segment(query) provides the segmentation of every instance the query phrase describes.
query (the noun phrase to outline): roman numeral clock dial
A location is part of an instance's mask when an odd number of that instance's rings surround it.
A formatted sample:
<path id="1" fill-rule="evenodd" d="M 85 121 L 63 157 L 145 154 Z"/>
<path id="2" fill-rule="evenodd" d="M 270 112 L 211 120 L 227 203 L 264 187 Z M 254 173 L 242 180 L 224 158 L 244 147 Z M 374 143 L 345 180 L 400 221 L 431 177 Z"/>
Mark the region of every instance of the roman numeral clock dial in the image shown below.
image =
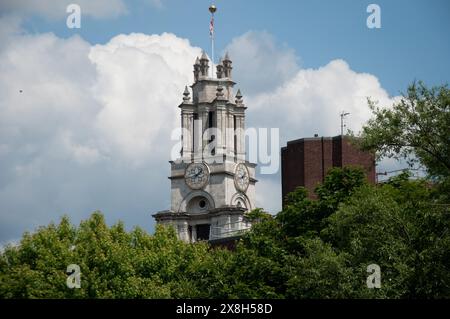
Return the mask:
<path id="1" fill-rule="evenodd" d="M 204 188 L 207 184 L 209 180 L 209 176 L 210 174 L 209 169 L 207 165 L 203 163 L 192 163 L 186 168 L 185 175 L 185 181 L 188 186 L 192 189 L 200 189 Z"/>
<path id="2" fill-rule="evenodd" d="M 249 180 L 250 182 L 248 168 L 242 163 L 240 163 L 236 166 L 234 180 L 236 189 L 242 192 L 246 192 L 249 185 Z"/>

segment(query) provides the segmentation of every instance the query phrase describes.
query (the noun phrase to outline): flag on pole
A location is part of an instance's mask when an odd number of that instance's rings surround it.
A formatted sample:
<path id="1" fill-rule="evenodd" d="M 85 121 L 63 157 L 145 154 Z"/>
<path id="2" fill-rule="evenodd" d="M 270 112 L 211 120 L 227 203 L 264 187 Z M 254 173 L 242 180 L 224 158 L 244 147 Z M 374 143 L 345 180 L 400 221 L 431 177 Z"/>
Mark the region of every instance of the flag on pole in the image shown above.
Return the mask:
<path id="1" fill-rule="evenodd" d="M 212 14 L 210 22 L 210 37 L 212 38 L 214 34 L 214 17 Z"/>

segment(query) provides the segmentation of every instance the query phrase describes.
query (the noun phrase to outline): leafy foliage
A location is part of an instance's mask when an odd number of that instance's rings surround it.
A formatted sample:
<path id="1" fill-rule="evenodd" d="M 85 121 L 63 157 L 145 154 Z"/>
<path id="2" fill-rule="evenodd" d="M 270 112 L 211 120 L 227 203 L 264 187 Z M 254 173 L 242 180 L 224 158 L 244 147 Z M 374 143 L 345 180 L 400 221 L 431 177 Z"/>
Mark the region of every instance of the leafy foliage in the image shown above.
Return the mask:
<path id="1" fill-rule="evenodd" d="M 127 233 L 122 222 L 108 228 L 101 213 L 97 212 L 77 227 L 71 225 L 67 216 L 58 223 L 39 228 L 35 233 L 25 233 L 19 245 L 6 247 L 0 255 L 0 298 L 419 298 L 441 298 L 450 296 L 450 242 L 448 206 L 441 205 L 434 192 L 425 181 L 413 181 L 402 175 L 381 186 L 368 186 L 356 168 L 333 169 L 322 186 L 318 188 L 318 200 L 309 200 L 305 190 L 300 188 L 290 195 L 286 207 L 274 218 L 259 210 L 248 214 L 258 220 L 250 232 L 244 235 L 235 251 L 209 247 L 207 243 L 186 244 L 177 239 L 174 229 L 158 226 L 154 235 L 150 235 L 138 227 Z M 380 265 L 382 272 L 382 289 L 368 289 L 366 285 L 367 266 L 374 263 Z M 70 264 L 79 264 L 82 273 L 80 289 L 69 289 L 66 285 L 66 267 Z"/>
<path id="2" fill-rule="evenodd" d="M 375 116 L 363 127 L 362 138 L 362 145 L 364 149 L 377 150 L 379 157 L 409 158 L 412 164 L 418 161 L 426 167 L 431 175 L 437 177 L 450 177 L 450 90 L 446 85 L 429 89 L 421 82 L 411 84 L 402 99 L 391 108 L 380 108 L 372 101 L 368 102 Z"/>
<path id="3" fill-rule="evenodd" d="M 179 241 L 171 228 L 158 227 L 154 236 L 149 235 L 139 228 L 127 233 L 122 223 L 118 223 L 110 228 L 106 225 L 102 214 L 96 211 L 89 220 L 84 221 L 76 228 L 70 225 L 68 218 L 64 217 L 58 225 L 51 224 L 41 228 L 33 234 L 25 234 L 19 246 L 6 247 L 0 258 L 0 297 L 7 298 L 163 298 L 192 296 L 196 294 L 191 285 L 182 283 L 184 278 L 198 261 L 209 258 L 206 244 L 186 245 Z M 66 285 L 66 267 L 70 264 L 78 264 L 81 269 L 81 289 L 68 289 Z"/>

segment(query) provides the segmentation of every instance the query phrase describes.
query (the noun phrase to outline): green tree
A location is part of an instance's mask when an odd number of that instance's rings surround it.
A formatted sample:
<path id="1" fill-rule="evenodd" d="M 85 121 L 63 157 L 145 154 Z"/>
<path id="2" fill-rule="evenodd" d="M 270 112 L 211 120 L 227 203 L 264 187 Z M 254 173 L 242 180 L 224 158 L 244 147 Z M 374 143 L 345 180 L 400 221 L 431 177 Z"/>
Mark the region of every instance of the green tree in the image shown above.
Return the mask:
<path id="1" fill-rule="evenodd" d="M 335 247 L 337 252 L 345 252 L 349 257 L 350 263 L 354 268 L 362 270 L 368 265 L 373 263 L 380 265 L 382 272 L 382 288 L 376 292 L 376 296 L 394 298 L 411 298 L 450 297 L 450 254 L 448 249 L 450 221 L 448 214 L 448 207 L 433 204 L 430 191 L 425 181 L 411 181 L 405 176 L 400 176 L 395 178 L 389 183 L 382 186 L 365 186 L 361 188 L 345 203 L 339 207 L 338 211 L 329 217 L 329 226 L 321 232 L 323 237 Z M 359 295 L 364 296 L 370 292 L 361 287 Z"/>
<path id="2" fill-rule="evenodd" d="M 302 242 L 304 254 L 301 256 L 290 255 L 286 264 L 285 271 L 289 271 L 289 275 L 286 284 L 286 290 L 285 294 L 286 298 L 311 298 L 315 299 L 336 298 L 348 298 L 355 297 L 354 288 L 358 283 L 358 279 L 353 270 L 348 264 L 348 256 L 344 253 L 337 253 L 330 244 L 324 242 L 318 237 L 313 239 L 307 239 Z"/>
<path id="3" fill-rule="evenodd" d="M 165 227 L 157 227 L 155 235 L 150 236 L 138 227 L 128 233 L 121 222 L 109 228 L 105 223 L 103 215 L 96 211 L 88 220 L 82 221 L 79 227 L 73 227 L 65 216 L 58 225 L 51 224 L 46 227 L 42 227 L 32 234 L 26 232 L 18 246 L 7 246 L 0 255 L 0 298 L 153 298 L 192 297 L 199 295 L 197 288 L 189 276 L 189 270 L 196 261 L 214 257 L 208 253 L 208 248 L 206 244 L 188 245 L 178 240 L 173 229 Z M 81 269 L 81 289 L 69 289 L 66 285 L 66 267 L 71 264 L 78 264 Z"/>
<path id="4" fill-rule="evenodd" d="M 373 186 L 366 183 L 360 170 L 354 168 L 332 169 L 322 185 L 317 188 L 318 200 L 309 199 L 305 189 L 300 188 L 289 195 L 285 208 L 274 218 L 260 209 L 249 213 L 247 217 L 259 221 L 242 238 L 234 251 L 209 246 L 205 243 L 188 244 L 178 240 L 174 228 L 158 226 L 154 235 L 149 235 L 139 227 L 127 232 L 122 222 L 109 227 L 100 212 L 96 212 L 88 219 L 73 227 L 66 216 L 57 225 L 52 223 L 31 233 L 25 233 L 19 245 L 6 247 L 0 254 L 0 298 L 384 298 L 450 298 L 450 274 L 450 229 L 449 207 L 441 203 L 428 183 L 422 180 L 410 180 L 405 173 L 382 185 Z M 368 289 L 366 285 L 367 266 L 371 264 L 379 264 L 382 272 L 382 289 Z M 69 289 L 66 285 L 66 269 L 69 264 L 78 264 L 81 269 L 81 289 Z"/>
<path id="5" fill-rule="evenodd" d="M 339 204 L 347 200 L 357 188 L 365 184 L 366 180 L 363 170 L 357 167 L 346 167 L 342 168 L 333 168 L 328 171 L 323 183 L 316 188 L 315 192 L 318 196 L 318 200 L 311 200 L 308 196 L 307 190 L 302 187 L 297 188 L 295 191 L 287 195 L 285 206 L 281 212 L 276 217 L 281 224 L 286 235 L 290 237 L 304 236 L 311 237 L 317 236 L 324 227 L 328 217 L 337 210 Z"/>
<path id="6" fill-rule="evenodd" d="M 379 157 L 409 158 L 411 165 L 418 161 L 424 165 L 432 177 L 439 178 L 449 178 L 450 172 L 450 91 L 446 85 L 429 89 L 421 81 L 411 85 L 398 103 L 394 104 L 392 108 L 380 108 L 372 101 L 368 100 L 374 116 L 363 128 L 361 136 L 363 149 L 376 151 Z"/>

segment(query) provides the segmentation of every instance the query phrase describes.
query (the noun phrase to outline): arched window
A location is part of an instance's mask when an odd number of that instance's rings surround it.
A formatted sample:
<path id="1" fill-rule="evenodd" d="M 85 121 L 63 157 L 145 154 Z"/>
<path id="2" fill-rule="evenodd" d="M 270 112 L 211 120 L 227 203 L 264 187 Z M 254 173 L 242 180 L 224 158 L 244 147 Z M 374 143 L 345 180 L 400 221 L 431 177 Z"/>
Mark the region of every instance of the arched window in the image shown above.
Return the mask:
<path id="1" fill-rule="evenodd" d="M 189 214 L 203 213 L 208 211 L 209 210 L 211 206 L 207 198 L 206 198 L 202 196 L 198 196 L 193 198 L 188 202 L 186 209 Z"/>

